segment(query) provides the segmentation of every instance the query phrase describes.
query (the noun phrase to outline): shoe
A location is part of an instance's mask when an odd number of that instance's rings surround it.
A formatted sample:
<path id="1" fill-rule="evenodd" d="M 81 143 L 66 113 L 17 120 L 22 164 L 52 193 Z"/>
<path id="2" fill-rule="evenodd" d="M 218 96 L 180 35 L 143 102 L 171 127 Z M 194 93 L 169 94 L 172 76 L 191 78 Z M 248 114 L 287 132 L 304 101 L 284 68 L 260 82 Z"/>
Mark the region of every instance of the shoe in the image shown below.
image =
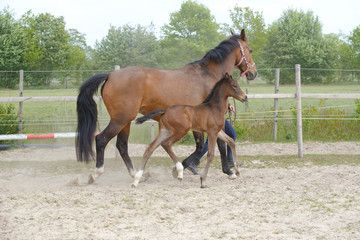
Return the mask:
<path id="1" fill-rule="evenodd" d="M 197 165 L 196 165 L 192 163 L 186 168 L 189 170 L 195 175 L 200 175 L 197 170 Z"/>

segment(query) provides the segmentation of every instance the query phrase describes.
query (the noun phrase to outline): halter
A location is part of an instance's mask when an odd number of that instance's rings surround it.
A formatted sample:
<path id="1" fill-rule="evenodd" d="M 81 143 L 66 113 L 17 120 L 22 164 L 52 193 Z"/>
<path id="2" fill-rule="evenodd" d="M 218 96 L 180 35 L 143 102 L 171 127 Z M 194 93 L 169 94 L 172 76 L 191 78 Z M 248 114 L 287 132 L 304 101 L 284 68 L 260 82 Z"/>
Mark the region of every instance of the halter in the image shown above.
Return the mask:
<path id="1" fill-rule="evenodd" d="M 246 64 L 247 68 L 246 71 L 245 71 L 240 74 L 240 78 L 241 77 L 246 74 L 249 70 L 255 66 L 255 63 L 254 63 L 250 66 L 247 60 L 245 55 L 244 48 L 242 46 L 240 41 L 238 41 L 240 46 L 240 51 L 241 49 L 242 56 L 238 64 L 234 66 L 238 67 L 239 71 L 240 71 L 239 67 L 240 65 L 243 61 L 244 60 Z"/>

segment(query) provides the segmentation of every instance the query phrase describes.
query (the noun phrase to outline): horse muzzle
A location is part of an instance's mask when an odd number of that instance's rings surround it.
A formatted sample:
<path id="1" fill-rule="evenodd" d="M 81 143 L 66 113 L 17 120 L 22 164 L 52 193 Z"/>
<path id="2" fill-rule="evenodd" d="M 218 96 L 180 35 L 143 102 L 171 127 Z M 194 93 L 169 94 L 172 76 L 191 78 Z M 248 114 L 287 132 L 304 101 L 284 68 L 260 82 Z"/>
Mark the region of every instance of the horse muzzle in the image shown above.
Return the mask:
<path id="1" fill-rule="evenodd" d="M 246 102 L 247 100 L 247 95 L 243 94 L 245 95 L 241 95 L 238 100 L 242 102 Z"/>
<path id="2" fill-rule="evenodd" d="M 247 75 L 246 73 L 246 79 L 250 81 L 250 80 L 254 80 L 257 76 L 257 71 L 249 71 Z"/>

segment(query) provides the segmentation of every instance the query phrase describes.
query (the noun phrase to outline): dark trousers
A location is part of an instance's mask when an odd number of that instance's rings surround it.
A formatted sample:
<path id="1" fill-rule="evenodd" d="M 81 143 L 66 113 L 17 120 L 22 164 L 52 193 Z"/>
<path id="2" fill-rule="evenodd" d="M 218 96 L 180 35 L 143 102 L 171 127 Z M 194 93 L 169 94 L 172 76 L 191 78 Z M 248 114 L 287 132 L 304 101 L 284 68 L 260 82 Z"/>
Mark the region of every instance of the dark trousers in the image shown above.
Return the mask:
<path id="1" fill-rule="evenodd" d="M 229 136 L 235 141 L 237 136 L 235 129 L 233 127 L 227 119 L 225 119 L 225 133 Z M 208 139 L 207 139 L 204 145 L 204 149 L 202 153 L 196 157 L 196 159 L 192 162 L 196 165 L 199 165 L 200 161 L 201 158 L 205 155 L 208 150 Z M 227 147 L 227 157 L 232 159 L 232 152 L 230 147 L 228 145 Z"/>

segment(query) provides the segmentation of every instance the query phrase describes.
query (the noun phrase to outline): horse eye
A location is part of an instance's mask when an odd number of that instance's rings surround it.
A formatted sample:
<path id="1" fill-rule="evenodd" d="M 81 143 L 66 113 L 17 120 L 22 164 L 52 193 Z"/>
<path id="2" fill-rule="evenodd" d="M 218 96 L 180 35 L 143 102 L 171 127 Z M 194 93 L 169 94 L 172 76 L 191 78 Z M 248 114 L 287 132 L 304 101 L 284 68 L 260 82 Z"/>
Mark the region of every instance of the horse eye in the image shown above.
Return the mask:
<path id="1" fill-rule="evenodd" d="M 250 49 L 250 53 L 254 52 L 252 51 L 254 50 Z"/>

